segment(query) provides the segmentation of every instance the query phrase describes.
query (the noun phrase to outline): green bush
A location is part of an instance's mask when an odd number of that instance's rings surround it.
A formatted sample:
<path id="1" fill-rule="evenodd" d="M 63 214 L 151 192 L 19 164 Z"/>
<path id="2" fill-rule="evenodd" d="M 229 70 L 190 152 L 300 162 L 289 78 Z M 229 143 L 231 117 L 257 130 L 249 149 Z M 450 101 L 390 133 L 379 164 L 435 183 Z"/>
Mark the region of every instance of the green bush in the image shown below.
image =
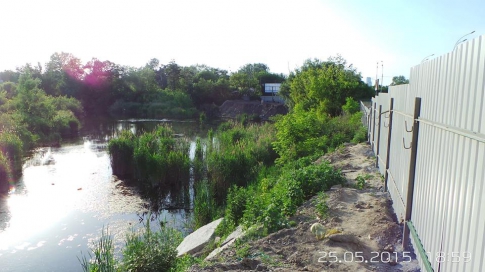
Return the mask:
<path id="1" fill-rule="evenodd" d="M 298 169 L 294 172 L 293 178 L 301 184 L 304 196 L 307 199 L 311 197 L 321 191 L 325 191 L 330 189 L 334 185 L 341 184 L 345 182 L 345 178 L 341 175 L 340 171 L 336 170 L 326 162 L 317 165 L 315 164 L 310 165 L 304 168 Z"/>
<path id="2" fill-rule="evenodd" d="M 360 107 L 359 102 L 355 101 L 352 97 L 348 97 L 346 98 L 346 102 L 342 107 L 342 111 L 343 109 L 344 114 L 348 114 L 351 115 L 356 113 L 360 111 Z"/>
<path id="3" fill-rule="evenodd" d="M 63 137 L 75 135 L 78 131 L 80 126 L 80 122 L 79 121 L 75 116 L 73 112 L 68 110 L 60 110 L 56 112 L 56 114 L 53 119 L 53 125 L 56 131 Z"/>
<path id="4" fill-rule="evenodd" d="M 367 128 L 363 126 L 361 126 L 357 131 L 354 136 L 354 138 L 350 142 L 358 144 L 356 143 L 366 142 L 367 140 Z"/>
<path id="5" fill-rule="evenodd" d="M 260 176 L 256 185 L 248 187 L 246 194 L 247 196 L 246 205 L 243 215 L 242 222 L 247 226 L 259 223 L 263 225 L 263 229 L 265 233 L 270 233 L 288 226 L 288 217 L 294 215 L 298 207 L 305 201 L 318 193 L 328 189 L 334 185 L 343 183 L 345 179 L 340 172 L 336 170 L 328 164 L 324 163 L 317 165 L 312 163 L 313 159 L 305 157 L 286 165 L 279 171 L 268 171 L 269 176 Z M 235 197 L 232 195 L 228 198 L 228 202 L 233 201 Z M 226 207 L 226 216 L 228 212 Z"/>
<path id="6" fill-rule="evenodd" d="M 328 197 L 322 190 L 317 196 L 314 202 L 315 207 L 320 219 L 325 219 L 328 217 L 328 213 L 329 209 L 327 202 Z"/>
<path id="7" fill-rule="evenodd" d="M 321 116 L 316 110 L 308 111 L 304 111 L 297 108 L 287 115 L 276 119 L 275 125 L 277 129 L 276 136 L 276 140 L 273 144 L 275 149 L 279 156 L 277 162 L 281 164 L 288 163 L 301 157 L 310 156 L 317 152 L 322 152 L 327 153 L 342 144 L 354 140 L 360 140 L 363 136 L 357 136 L 363 134 L 361 120 L 362 112 L 357 112 L 351 115 L 344 115 L 331 118 L 325 116 Z"/>

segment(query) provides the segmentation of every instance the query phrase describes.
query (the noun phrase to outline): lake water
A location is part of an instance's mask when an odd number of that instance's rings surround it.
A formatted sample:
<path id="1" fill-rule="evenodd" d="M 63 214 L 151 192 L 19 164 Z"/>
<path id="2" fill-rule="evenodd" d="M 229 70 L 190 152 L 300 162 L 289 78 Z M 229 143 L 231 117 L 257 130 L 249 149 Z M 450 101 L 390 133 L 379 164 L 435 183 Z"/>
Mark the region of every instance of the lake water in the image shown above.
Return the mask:
<path id="1" fill-rule="evenodd" d="M 108 120 L 85 123 L 79 138 L 65 143 L 60 147 L 43 148 L 36 150 L 24 164 L 23 175 L 8 195 L 0 198 L 0 271 L 82 271 L 78 258 L 87 254 L 92 243 L 101 236 L 103 228 L 107 227 L 115 239 L 115 244 L 119 249 L 124 243 L 125 234 L 131 229 L 140 227 L 142 221 L 147 220 L 148 211 L 156 209 L 155 215 L 182 231 L 186 232 L 190 220 L 191 190 L 183 192 L 168 190 L 164 197 L 155 201 L 140 196 L 135 187 L 128 186 L 113 177 L 107 147 L 108 140 L 124 129 L 129 129 L 134 132 L 151 129 L 157 124 L 168 120 L 124 120 L 118 121 Z M 175 132 L 191 139 L 191 157 L 193 157 L 195 137 L 200 133 L 197 122 L 170 122 Z M 187 197 L 177 197 L 183 194 Z"/>

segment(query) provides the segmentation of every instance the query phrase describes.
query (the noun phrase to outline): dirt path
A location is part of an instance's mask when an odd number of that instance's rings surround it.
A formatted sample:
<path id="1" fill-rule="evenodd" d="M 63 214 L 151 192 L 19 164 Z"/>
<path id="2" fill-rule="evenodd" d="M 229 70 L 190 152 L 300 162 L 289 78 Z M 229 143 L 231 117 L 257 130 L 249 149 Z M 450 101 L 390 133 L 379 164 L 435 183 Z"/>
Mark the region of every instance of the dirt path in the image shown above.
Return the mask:
<path id="1" fill-rule="evenodd" d="M 320 158 L 316 163 L 326 160 L 343 171 L 349 183 L 343 187 L 335 186 L 326 193 L 328 197 L 327 203 L 329 208 L 328 217 L 324 220 L 319 218 L 315 206 L 315 197 L 302 205 L 291 219 L 297 223 L 295 227 L 281 230 L 264 238 L 231 248 L 221 253 L 217 263 L 211 264 L 203 268 L 193 267 L 191 271 L 358 271 L 419 271 L 419 267 L 414 254 L 409 252 L 404 253 L 401 246 L 402 228 L 395 220 L 388 194 L 383 192 L 383 179 L 374 166 L 375 159 L 371 150 L 367 144 L 347 145 L 333 153 Z M 327 237 L 320 240 L 309 230 L 314 223 L 321 223 L 327 231 Z M 245 258 L 241 258 L 241 250 L 245 250 Z M 361 180 L 360 186 L 356 186 L 357 180 Z"/>

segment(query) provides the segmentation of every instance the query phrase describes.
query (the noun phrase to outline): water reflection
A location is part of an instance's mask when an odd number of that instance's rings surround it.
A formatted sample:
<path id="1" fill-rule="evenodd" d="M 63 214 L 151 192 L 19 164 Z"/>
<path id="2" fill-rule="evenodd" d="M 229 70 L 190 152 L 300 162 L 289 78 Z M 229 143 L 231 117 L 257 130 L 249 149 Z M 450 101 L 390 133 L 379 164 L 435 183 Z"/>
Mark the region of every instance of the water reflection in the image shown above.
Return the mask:
<path id="1" fill-rule="evenodd" d="M 3 271 L 15 271 L 36 270 L 40 267 L 46 271 L 78 271 L 80 267 L 77 258 L 81 251 L 87 252 L 90 244 L 100 236 L 102 228 L 108 226 L 115 239 L 115 246 L 122 247 L 125 235 L 129 229 L 139 227 L 141 221 L 151 220 L 147 217 L 150 213 L 153 220 L 162 220 L 183 231 L 187 229 L 191 209 L 193 192 L 191 180 L 165 187 L 158 187 L 145 193 L 135 186 L 113 177 L 107 147 L 108 140 L 117 135 L 125 128 L 137 133 L 151 129 L 159 123 L 151 121 L 135 122 L 131 120 L 119 121 L 105 120 L 96 120 L 85 123 L 79 137 L 65 142 L 61 147 L 40 148 L 34 151 L 23 167 L 23 174 L 7 197 L 0 197 L 0 261 Z M 171 122 L 175 132 L 191 139 L 191 158 L 193 158 L 195 137 L 201 133 L 196 123 L 185 122 L 179 123 Z"/>

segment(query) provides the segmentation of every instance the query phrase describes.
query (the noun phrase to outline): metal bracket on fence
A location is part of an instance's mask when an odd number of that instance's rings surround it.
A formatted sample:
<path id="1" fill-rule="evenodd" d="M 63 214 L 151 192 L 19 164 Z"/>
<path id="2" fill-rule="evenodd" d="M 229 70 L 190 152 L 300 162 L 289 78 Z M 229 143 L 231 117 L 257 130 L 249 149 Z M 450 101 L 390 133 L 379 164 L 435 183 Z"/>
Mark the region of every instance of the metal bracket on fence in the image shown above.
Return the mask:
<path id="1" fill-rule="evenodd" d="M 403 144 L 403 148 L 406 149 L 411 149 L 412 145 L 412 143 L 408 146 L 410 147 L 406 147 L 404 139 L 404 137 L 402 138 Z"/>
<path id="2" fill-rule="evenodd" d="M 407 122 L 405 119 L 405 130 L 408 132 L 413 132 L 413 125 L 409 131 L 407 127 Z"/>

